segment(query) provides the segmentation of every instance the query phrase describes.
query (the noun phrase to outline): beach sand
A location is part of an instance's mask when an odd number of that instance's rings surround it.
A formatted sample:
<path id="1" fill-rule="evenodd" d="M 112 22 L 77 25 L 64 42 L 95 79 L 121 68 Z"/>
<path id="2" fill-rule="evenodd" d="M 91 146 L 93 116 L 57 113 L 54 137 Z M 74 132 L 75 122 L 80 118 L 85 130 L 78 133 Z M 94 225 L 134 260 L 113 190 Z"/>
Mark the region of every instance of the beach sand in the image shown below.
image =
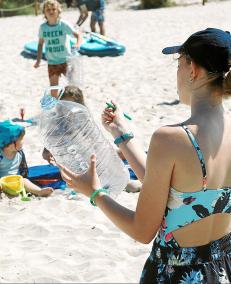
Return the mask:
<path id="1" fill-rule="evenodd" d="M 98 209 L 91 206 L 88 199 L 80 195 L 74 200 L 68 200 L 62 191 L 57 191 L 49 198 L 35 198 L 30 202 L 21 202 L 19 198 L 9 199 L 4 197 L 0 201 L 0 283 L 100 283 L 137 283 L 145 261 L 149 254 L 152 245 L 139 244 L 118 230 Z M 121 10 L 109 5 L 106 14 L 106 23 L 107 35 L 126 45 L 126 52 L 123 56 L 112 58 L 83 57 L 83 91 L 89 108 L 96 121 L 100 124 L 100 115 L 107 100 L 112 99 L 120 103 L 124 110 L 132 116 L 136 135 L 144 150 L 147 150 L 152 133 L 160 126 L 181 121 L 189 115 L 189 108 L 180 104 L 170 104 L 177 99 L 176 82 L 177 63 L 169 56 L 162 55 L 161 50 L 166 46 L 182 43 L 192 32 L 209 27 L 216 27 L 228 30 L 230 26 L 231 1 L 220 1 L 210 2 L 203 6 L 199 4 L 182 7 L 165 8 L 153 10 Z M 11 119 L 18 116 L 20 106 L 25 106 L 26 118 L 34 117 L 40 113 L 39 101 L 48 83 L 46 62 L 37 70 L 33 69 L 34 60 L 23 57 L 21 53 L 26 42 L 37 39 L 38 28 L 43 19 L 41 15 L 4 18 L 0 18 L 0 70 L 1 76 L 0 119 Z M 27 127 L 24 148 L 30 166 L 46 163 L 41 158 L 42 145 L 36 127 Z M 125 206 L 135 210 L 138 194 L 122 192 L 118 199 Z M 78 16 L 77 10 L 63 12 L 62 18 L 74 24 Z M 225 100 L 225 110 L 231 112 L 231 100 Z M 84 24 L 85 29 L 89 29 L 89 21 Z M 107 138 L 112 139 L 106 132 Z"/>

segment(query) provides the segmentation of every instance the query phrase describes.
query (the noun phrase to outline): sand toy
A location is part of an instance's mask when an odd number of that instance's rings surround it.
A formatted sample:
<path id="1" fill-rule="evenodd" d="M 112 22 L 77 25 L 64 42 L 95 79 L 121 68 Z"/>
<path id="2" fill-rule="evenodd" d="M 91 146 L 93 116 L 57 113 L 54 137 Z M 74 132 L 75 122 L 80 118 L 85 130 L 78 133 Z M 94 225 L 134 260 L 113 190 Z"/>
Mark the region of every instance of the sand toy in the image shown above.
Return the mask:
<path id="1" fill-rule="evenodd" d="M 12 196 L 16 196 L 20 194 L 21 194 L 22 198 L 20 199 L 23 201 L 29 201 L 30 199 L 27 195 L 24 185 L 23 177 L 19 175 L 12 175 L 8 176 L 5 176 L 0 179 L 0 183 L 4 192 Z"/>

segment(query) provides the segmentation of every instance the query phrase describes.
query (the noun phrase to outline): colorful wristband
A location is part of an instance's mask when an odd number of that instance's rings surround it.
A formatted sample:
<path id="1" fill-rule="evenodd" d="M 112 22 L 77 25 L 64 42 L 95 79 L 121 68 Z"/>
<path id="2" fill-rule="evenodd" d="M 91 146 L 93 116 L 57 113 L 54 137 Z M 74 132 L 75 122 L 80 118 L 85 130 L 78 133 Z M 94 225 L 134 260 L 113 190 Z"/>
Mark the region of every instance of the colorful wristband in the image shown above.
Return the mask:
<path id="1" fill-rule="evenodd" d="M 94 201 L 94 200 L 99 193 L 102 192 L 107 193 L 108 195 L 108 190 L 104 188 L 100 188 L 100 189 L 95 190 L 92 194 L 90 198 L 90 203 L 94 206 L 96 207 L 97 206 Z"/>
<path id="2" fill-rule="evenodd" d="M 129 140 L 133 138 L 134 138 L 134 134 L 131 132 L 129 133 L 125 133 L 120 136 L 116 138 L 115 137 L 114 144 L 115 144 L 117 145 L 127 140 Z"/>

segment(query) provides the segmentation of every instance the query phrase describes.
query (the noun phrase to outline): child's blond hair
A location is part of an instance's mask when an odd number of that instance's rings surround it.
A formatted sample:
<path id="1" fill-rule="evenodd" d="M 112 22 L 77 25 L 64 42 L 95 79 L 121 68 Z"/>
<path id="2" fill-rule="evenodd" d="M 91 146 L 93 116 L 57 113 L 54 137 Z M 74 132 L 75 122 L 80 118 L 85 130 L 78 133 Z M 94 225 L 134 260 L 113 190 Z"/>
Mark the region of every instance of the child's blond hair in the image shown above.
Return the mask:
<path id="1" fill-rule="evenodd" d="M 60 15 L 61 11 L 62 13 L 61 4 L 56 0 L 45 0 L 44 4 L 43 2 L 43 7 L 42 11 L 45 16 L 45 11 L 46 7 L 51 6 L 56 6 Z"/>

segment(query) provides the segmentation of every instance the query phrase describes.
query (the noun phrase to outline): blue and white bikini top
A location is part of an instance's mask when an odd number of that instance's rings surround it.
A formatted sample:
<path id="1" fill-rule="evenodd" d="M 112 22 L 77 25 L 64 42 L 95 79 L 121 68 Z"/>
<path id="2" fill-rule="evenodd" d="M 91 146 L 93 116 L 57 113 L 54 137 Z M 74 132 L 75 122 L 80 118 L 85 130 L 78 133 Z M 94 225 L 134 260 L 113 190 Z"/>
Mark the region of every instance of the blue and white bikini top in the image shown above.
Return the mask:
<path id="1" fill-rule="evenodd" d="M 203 185 L 201 190 L 196 192 L 180 192 L 174 189 L 175 188 L 170 188 L 170 191 L 164 217 L 161 228 L 161 238 L 165 243 L 169 241 L 172 237 L 172 232 L 178 229 L 201 219 L 217 213 L 231 213 L 231 187 L 226 187 L 218 189 L 208 189 L 207 186 L 206 168 L 204 158 L 196 139 L 190 131 L 185 125 L 181 125 L 186 132 L 196 151 L 201 165 L 203 177 L 202 183 Z"/>

